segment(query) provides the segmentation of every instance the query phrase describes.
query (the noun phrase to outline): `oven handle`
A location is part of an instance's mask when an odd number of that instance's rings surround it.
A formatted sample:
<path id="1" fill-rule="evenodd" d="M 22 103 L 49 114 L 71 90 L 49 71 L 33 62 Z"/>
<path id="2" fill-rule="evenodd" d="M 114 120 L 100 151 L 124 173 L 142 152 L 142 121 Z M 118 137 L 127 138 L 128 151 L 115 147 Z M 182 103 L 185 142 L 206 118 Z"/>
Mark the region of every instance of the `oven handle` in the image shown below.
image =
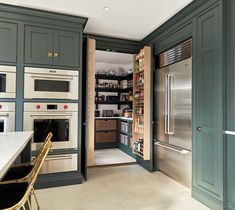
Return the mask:
<path id="1" fill-rule="evenodd" d="M 72 158 L 72 155 L 60 155 L 62 156 L 50 157 L 50 156 L 45 159 L 45 161 L 56 160 L 62 160 L 63 158 L 63 160 L 67 159 L 68 160 L 72 160 L 73 156 Z"/>
<path id="2" fill-rule="evenodd" d="M 73 116 L 73 114 L 30 114 L 30 116 Z"/>
<path id="3" fill-rule="evenodd" d="M 4 114 L 2 114 L 4 113 L 0 114 L 0 117 L 9 117 L 9 114 L 8 113 Z"/>
<path id="4" fill-rule="evenodd" d="M 59 76 L 55 75 L 51 76 L 37 76 L 31 75 L 31 78 L 38 79 L 49 79 L 56 80 L 54 79 L 61 80 L 73 80 L 73 77 L 71 76 Z"/>

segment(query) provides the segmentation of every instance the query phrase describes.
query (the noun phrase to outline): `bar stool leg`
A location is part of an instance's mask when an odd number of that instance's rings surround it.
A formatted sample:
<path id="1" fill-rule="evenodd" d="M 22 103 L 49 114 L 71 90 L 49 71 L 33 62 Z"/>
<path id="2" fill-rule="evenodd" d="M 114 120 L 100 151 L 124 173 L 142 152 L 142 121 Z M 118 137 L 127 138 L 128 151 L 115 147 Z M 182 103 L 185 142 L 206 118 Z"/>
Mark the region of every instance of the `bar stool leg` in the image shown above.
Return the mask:
<path id="1" fill-rule="evenodd" d="M 23 210 L 26 210 L 25 206 L 23 204 L 22 208 L 23 206 Z"/>
<path id="2" fill-rule="evenodd" d="M 40 210 L 39 202 L 38 202 L 35 192 L 34 188 L 32 188 L 32 194 L 33 194 L 37 205 L 37 209 Z"/>
<path id="3" fill-rule="evenodd" d="M 29 210 L 32 210 L 31 205 L 29 199 L 27 199 L 27 203 L 28 203 Z"/>

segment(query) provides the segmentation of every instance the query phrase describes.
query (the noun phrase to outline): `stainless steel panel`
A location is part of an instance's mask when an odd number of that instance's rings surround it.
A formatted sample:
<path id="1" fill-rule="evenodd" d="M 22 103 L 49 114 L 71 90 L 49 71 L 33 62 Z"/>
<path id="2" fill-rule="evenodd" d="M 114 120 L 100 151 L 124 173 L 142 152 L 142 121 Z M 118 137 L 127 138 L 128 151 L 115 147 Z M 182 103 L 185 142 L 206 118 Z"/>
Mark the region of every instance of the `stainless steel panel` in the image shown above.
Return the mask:
<path id="1" fill-rule="evenodd" d="M 167 144 L 169 140 L 167 132 L 167 117 L 168 119 L 167 112 L 167 79 L 168 67 L 167 67 L 165 68 L 164 68 L 157 70 L 157 91 L 157 112 L 156 128 L 156 137 L 158 141 L 167 142 Z"/>
<path id="2" fill-rule="evenodd" d="M 182 150 L 179 148 L 170 145 L 164 144 L 157 145 L 155 144 L 155 155 L 155 162 L 157 158 L 157 164 L 160 171 L 182 184 L 188 188 L 191 188 L 192 165 L 192 154 L 190 151 Z"/>
<path id="3" fill-rule="evenodd" d="M 169 73 L 171 77 L 170 88 L 171 86 L 170 101 L 171 109 L 170 118 L 170 127 L 169 144 L 184 148 L 190 150 L 192 149 L 192 140 L 191 142 L 192 136 L 191 137 L 192 128 L 191 117 L 192 113 L 191 109 L 192 85 L 192 59 L 190 58 L 169 66 Z"/>

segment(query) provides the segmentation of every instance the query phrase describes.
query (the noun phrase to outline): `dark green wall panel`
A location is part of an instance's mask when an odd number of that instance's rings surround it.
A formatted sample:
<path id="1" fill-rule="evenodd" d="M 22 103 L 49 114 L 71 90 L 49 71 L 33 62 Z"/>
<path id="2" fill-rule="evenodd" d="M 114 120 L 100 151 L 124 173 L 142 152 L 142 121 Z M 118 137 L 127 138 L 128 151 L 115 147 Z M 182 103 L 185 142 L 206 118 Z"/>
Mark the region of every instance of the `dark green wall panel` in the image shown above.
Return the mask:
<path id="1" fill-rule="evenodd" d="M 108 37 L 90 34 L 86 34 L 85 36 L 90 38 L 91 39 L 95 39 L 96 41 L 96 49 L 99 50 L 119 52 L 124 53 L 137 54 L 142 47 L 144 46 L 141 42 L 137 41 L 122 39 Z"/>

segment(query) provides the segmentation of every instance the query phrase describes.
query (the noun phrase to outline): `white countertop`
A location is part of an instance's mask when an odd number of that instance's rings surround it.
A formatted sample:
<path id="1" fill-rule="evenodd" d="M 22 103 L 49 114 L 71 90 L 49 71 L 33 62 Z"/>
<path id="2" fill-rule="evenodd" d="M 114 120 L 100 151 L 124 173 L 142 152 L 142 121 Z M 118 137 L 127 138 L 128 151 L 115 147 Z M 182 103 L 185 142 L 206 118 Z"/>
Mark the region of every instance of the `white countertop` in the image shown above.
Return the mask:
<path id="1" fill-rule="evenodd" d="M 95 119 L 114 119 L 127 120 L 132 121 L 133 119 L 133 118 L 119 117 L 95 117 Z"/>
<path id="2" fill-rule="evenodd" d="M 6 133 L 0 133 L 0 181 L 4 175 L 11 166 L 22 151 L 25 147 L 29 141 L 32 137 L 33 136 L 33 132 L 10 132 Z"/>

